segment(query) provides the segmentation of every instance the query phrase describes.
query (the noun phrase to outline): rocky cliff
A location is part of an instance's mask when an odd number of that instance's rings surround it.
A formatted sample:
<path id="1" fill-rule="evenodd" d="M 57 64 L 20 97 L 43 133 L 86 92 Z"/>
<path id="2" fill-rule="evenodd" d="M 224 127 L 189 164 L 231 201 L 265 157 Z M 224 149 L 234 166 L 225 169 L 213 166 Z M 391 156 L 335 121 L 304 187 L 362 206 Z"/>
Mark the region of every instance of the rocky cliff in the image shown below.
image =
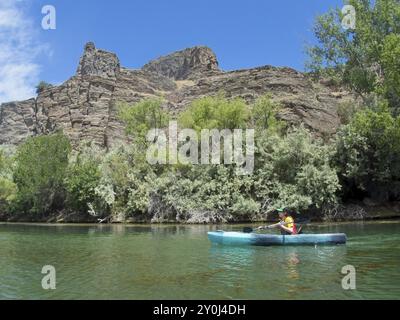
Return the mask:
<path id="1" fill-rule="evenodd" d="M 206 47 L 196 47 L 183 50 L 150 62 L 139 70 L 132 70 L 121 67 L 119 59 L 115 54 L 95 48 L 94 43 L 87 43 L 75 75 L 60 86 L 56 86 L 45 89 L 35 98 L 25 101 L 5 103 L 0 106 L 0 144 L 18 144 L 30 136 L 50 133 L 62 128 L 76 146 L 81 140 L 89 140 L 107 148 L 124 139 L 123 126 L 117 119 L 118 104 L 122 102 L 131 104 L 148 97 L 163 96 L 166 101 L 166 107 L 174 114 L 187 107 L 194 99 L 224 91 L 228 97 L 241 97 L 250 102 L 263 94 L 268 93 L 284 107 L 280 115 L 281 118 L 292 123 L 303 123 L 318 134 L 333 134 L 340 124 L 338 113 L 339 105 L 353 98 L 345 92 L 338 92 L 323 84 L 313 82 L 304 74 L 289 68 L 280 68 L 268 66 L 245 70 L 226 72 L 219 69 L 217 59 L 212 50 Z"/>

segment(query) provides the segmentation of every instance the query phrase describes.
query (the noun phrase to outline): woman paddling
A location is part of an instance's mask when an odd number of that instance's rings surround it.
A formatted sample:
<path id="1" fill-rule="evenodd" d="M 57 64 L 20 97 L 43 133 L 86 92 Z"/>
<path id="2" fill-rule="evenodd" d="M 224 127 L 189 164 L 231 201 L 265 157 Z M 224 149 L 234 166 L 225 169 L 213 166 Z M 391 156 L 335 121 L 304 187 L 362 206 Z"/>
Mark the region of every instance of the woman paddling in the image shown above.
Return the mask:
<path id="1" fill-rule="evenodd" d="M 261 227 L 257 229 L 263 229 L 267 228 L 269 229 L 274 228 L 278 228 L 281 230 L 281 234 L 284 235 L 294 235 L 298 234 L 294 219 L 293 218 L 290 214 L 290 213 L 289 209 L 286 208 L 282 209 L 277 209 L 278 214 L 280 219 L 280 222 L 276 224 L 266 227 Z"/>
<path id="2" fill-rule="evenodd" d="M 278 209 L 278 214 L 281 221 L 276 225 L 276 227 L 281 229 L 281 233 L 284 235 L 295 235 L 297 234 L 297 230 L 294 219 L 290 214 L 290 211 L 286 208 L 282 209 Z"/>

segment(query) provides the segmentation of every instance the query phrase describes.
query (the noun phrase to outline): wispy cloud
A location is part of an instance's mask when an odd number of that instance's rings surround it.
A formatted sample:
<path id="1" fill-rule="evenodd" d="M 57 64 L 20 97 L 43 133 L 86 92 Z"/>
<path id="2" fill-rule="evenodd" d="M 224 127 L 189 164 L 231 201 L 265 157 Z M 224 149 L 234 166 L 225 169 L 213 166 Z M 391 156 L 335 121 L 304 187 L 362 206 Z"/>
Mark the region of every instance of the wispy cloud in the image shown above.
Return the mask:
<path id="1" fill-rule="evenodd" d="M 29 4 L 29 0 L 0 0 L 0 103 L 10 101 L 21 100 L 33 97 L 35 94 L 35 86 L 39 81 L 40 66 L 37 62 L 38 56 L 46 50 L 46 46 L 40 43 L 38 37 L 38 33 L 40 26 L 34 26 L 33 20 L 27 13 L 26 9 Z"/>

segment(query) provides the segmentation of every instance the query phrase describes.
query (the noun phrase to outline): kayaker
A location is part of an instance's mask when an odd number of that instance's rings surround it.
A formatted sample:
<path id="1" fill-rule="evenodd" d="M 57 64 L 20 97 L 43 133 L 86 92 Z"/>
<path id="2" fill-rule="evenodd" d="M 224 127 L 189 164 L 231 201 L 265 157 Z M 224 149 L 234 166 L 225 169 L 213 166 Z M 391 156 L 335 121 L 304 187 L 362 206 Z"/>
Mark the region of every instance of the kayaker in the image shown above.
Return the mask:
<path id="1" fill-rule="evenodd" d="M 290 213 L 289 209 L 285 208 L 281 208 L 283 209 L 277 209 L 278 214 L 280 219 L 280 222 L 267 228 L 278 228 L 281 230 L 281 234 L 286 235 L 294 235 L 298 234 L 294 219 L 293 218 L 290 214 Z"/>
<path id="2" fill-rule="evenodd" d="M 278 223 L 278 226 L 281 230 L 282 234 L 296 235 L 297 231 L 294 219 L 290 214 L 290 213 L 289 209 L 285 208 L 283 209 L 278 209 L 278 213 L 280 220 L 281 220 L 279 225 Z"/>

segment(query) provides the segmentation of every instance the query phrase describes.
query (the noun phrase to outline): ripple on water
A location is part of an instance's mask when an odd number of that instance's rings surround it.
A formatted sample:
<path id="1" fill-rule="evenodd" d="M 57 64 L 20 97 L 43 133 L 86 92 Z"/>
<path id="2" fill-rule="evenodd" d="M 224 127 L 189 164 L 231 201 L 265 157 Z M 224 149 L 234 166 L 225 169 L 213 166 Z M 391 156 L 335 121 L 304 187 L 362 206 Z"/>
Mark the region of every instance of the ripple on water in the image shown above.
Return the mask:
<path id="1" fill-rule="evenodd" d="M 297 247 L 231 247 L 210 245 L 206 233 L 212 226 L 65 226 L 0 225 L 0 299 L 55 299 L 221 299 L 326 299 L 399 298 L 400 281 L 398 272 L 400 264 L 399 247 L 400 224 L 361 224 L 311 227 L 308 232 L 315 231 L 321 232 L 342 231 L 348 234 L 349 241 L 347 246 Z M 53 264 L 57 270 L 57 291 L 46 292 L 40 288 L 41 269 L 44 264 Z M 344 291 L 341 287 L 342 267 L 349 264 L 355 265 L 357 272 L 357 291 Z"/>

